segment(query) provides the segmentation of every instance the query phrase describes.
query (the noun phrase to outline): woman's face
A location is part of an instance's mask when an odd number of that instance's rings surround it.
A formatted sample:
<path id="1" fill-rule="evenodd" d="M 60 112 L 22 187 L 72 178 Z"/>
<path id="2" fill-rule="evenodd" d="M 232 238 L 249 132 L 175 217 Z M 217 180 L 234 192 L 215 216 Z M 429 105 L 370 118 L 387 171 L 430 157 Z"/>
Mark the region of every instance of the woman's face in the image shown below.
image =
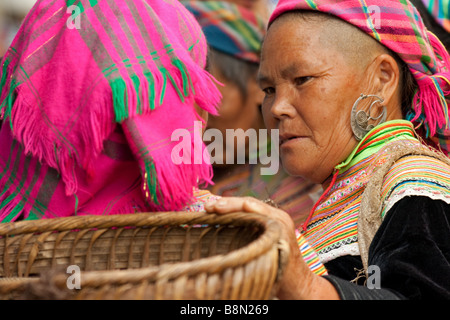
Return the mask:
<path id="1" fill-rule="evenodd" d="M 364 90 L 364 72 L 352 67 L 336 45 L 328 44 L 326 28 L 321 28 L 322 21 L 311 21 L 296 17 L 287 18 L 282 16 L 271 25 L 263 45 L 259 79 L 259 84 L 265 95 L 262 107 L 265 124 L 270 129 L 279 129 L 281 161 L 285 170 L 291 175 L 304 177 L 316 183 L 323 183 L 332 173 L 335 166 L 346 159 L 358 142 L 353 137 L 350 122 L 350 113 L 354 102 Z"/>
<path id="2" fill-rule="evenodd" d="M 247 85 L 247 96 L 244 98 L 237 85 L 229 81 L 218 72 L 214 66 L 211 66 L 211 74 L 224 86 L 218 86 L 222 96 L 221 104 L 219 110 L 219 116 L 209 116 L 207 129 L 214 128 L 221 132 L 223 139 L 223 145 L 222 150 L 218 149 L 215 150 L 215 158 L 222 159 L 223 164 L 227 164 L 227 148 L 233 148 L 234 159 L 237 154 L 243 150 L 247 155 L 249 142 L 246 139 L 245 134 L 249 129 L 253 129 L 257 130 L 263 127 L 263 122 L 260 110 L 261 103 L 263 98 L 263 94 L 258 85 L 254 77 L 250 79 Z M 237 137 L 236 140 L 232 139 L 226 139 L 227 135 L 225 130 L 233 130 Z M 235 159 L 232 164 L 236 164 L 237 160 Z M 220 166 L 216 162 L 215 166 Z M 223 151 L 221 155 L 217 154 Z M 238 131 L 237 129 L 243 129 Z"/>

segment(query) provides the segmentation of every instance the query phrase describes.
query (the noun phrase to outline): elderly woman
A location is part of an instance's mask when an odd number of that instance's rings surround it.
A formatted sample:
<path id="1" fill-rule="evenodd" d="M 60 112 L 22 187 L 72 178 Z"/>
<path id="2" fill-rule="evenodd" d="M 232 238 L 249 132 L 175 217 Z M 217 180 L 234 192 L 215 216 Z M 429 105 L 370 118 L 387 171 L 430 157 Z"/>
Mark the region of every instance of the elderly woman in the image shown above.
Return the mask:
<path id="1" fill-rule="evenodd" d="M 215 114 L 220 95 L 212 76 L 204 70 L 206 63 L 206 41 L 200 27 L 192 15 L 177 0 L 141 0 L 133 1 L 115 0 L 79 2 L 40 0 L 31 10 L 1 63 L 0 121 L 4 122 L 0 131 L 0 222 L 81 215 L 126 214 L 145 211 L 202 210 L 202 203 L 214 196 L 198 188 L 204 183 L 211 182 L 212 168 L 208 162 L 175 164 L 172 160 L 172 151 L 178 142 L 172 139 L 173 132 L 182 128 L 192 142 L 199 141 L 193 148 L 205 148 L 201 141 L 200 130 L 194 129 L 194 122 L 206 117 L 208 112 Z"/>
<path id="2" fill-rule="evenodd" d="M 291 175 L 300 176 L 323 185 L 325 191 L 312 210 L 310 216 L 300 230 L 296 230 L 289 216 L 284 212 L 253 199 L 225 198 L 206 206 L 207 211 L 225 213 L 238 210 L 261 213 L 281 222 L 285 231 L 283 240 L 290 244 L 291 254 L 278 294 L 283 299 L 450 299 L 450 162 L 448 158 L 449 121 L 448 106 L 444 96 L 450 91 L 449 57 L 444 47 L 425 28 L 415 8 L 408 1 L 365 1 L 367 7 L 362 7 L 361 2 L 352 0 L 338 1 L 327 0 L 305 1 L 281 0 L 272 15 L 262 50 L 259 82 L 265 96 L 262 108 L 266 126 L 280 132 L 280 153 L 283 166 Z M 309 243 L 326 269 L 326 273 L 314 273 L 308 258 L 299 252 L 297 242 Z"/>

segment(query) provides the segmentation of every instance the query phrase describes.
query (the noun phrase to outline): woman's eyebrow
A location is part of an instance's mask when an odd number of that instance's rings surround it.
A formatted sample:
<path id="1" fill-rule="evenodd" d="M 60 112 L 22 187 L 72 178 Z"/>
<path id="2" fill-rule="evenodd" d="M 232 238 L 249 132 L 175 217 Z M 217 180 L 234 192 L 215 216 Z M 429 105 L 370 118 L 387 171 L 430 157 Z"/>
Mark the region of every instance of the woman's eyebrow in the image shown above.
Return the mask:
<path id="1" fill-rule="evenodd" d="M 299 72 L 303 69 L 303 64 L 300 62 L 294 62 L 290 64 L 285 68 L 280 71 L 281 76 L 284 78 L 290 78 L 294 76 L 297 76 Z"/>
<path id="2" fill-rule="evenodd" d="M 299 72 L 303 69 L 303 64 L 300 62 L 295 62 L 291 63 L 280 71 L 280 74 L 282 78 L 290 78 L 294 76 L 297 76 Z M 272 81 L 272 79 L 270 76 L 266 75 L 260 71 L 257 76 L 257 81 L 259 84 Z"/>
<path id="3" fill-rule="evenodd" d="M 271 81 L 271 78 L 270 77 L 265 75 L 260 72 L 258 72 L 257 77 L 257 81 L 258 85 L 261 85 L 262 83 L 266 83 Z"/>

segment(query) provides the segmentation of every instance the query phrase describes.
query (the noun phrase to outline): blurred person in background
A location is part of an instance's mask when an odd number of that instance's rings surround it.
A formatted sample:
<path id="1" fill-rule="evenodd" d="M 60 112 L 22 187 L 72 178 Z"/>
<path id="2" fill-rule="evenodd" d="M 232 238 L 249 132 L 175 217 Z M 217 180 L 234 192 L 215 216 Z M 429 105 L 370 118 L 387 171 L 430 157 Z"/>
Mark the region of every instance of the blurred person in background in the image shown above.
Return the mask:
<path id="1" fill-rule="evenodd" d="M 411 2 L 418 10 L 423 20 L 426 27 L 437 36 L 449 52 L 450 50 L 450 0 L 411 0 Z"/>
<path id="2" fill-rule="evenodd" d="M 28 12 L 37 0 L 2 0 L 0 3 L 0 58 L 2 57 L 11 43 L 18 30 L 23 19 Z"/>
<path id="3" fill-rule="evenodd" d="M 214 159 L 223 159 L 222 164 L 213 162 L 214 170 L 214 184 L 210 189 L 213 194 L 224 196 L 250 196 L 273 203 L 289 213 L 297 225 L 303 222 L 322 190 L 319 185 L 310 183 L 300 178 L 290 176 L 280 167 L 277 173 L 270 175 L 261 174 L 262 165 L 258 159 L 258 155 L 251 151 L 252 147 L 251 143 L 259 143 L 256 149 L 267 148 L 270 155 L 270 140 L 266 145 L 261 145 L 261 134 L 260 129 L 265 129 L 261 111 L 261 105 L 264 94 L 257 85 L 257 75 L 260 58 L 261 43 L 265 33 L 266 21 L 252 11 L 231 2 L 190 0 L 182 2 L 197 19 L 204 32 L 209 46 L 208 61 L 208 69 L 211 73 L 223 86 L 217 86 L 223 95 L 218 116 L 209 116 L 207 128 L 219 130 L 223 138 L 223 155 L 216 154 L 221 152 L 220 148 L 212 151 Z M 237 140 L 227 139 L 226 129 L 240 129 L 244 132 L 255 129 L 258 136 L 258 142 L 252 141 L 247 137 L 238 136 Z M 238 163 L 237 156 L 241 150 L 245 150 L 246 158 L 245 164 Z M 234 157 L 233 162 L 227 161 L 227 148 L 232 148 Z M 256 158 L 258 163 L 250 162 L 251 157 Z"/>
<path id="4" fill-rule="evenodd" d="M 277 2 L 277 0 L 224 0 L 227 2 L 232 3 L 245 8 L 253 12 L 259 16 L 263 19 L 267 21 L 269 18 L 270 14 L 274 9 Z M 204 0 L 197 0 L 200 1 L 206 1 Z"/>

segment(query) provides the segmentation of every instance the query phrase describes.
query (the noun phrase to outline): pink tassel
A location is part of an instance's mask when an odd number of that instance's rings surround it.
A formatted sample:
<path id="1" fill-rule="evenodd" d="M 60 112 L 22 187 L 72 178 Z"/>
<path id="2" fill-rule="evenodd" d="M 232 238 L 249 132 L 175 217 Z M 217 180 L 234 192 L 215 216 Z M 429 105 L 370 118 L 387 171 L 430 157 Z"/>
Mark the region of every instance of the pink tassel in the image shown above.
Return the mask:
<path id="1" fill-rule="evenodd" d="M 415 112 L 415 116 L 412 120 L 412 122 L 417 121 L 421 115 L 425 116 L 425 123 L 428 132 L 427 137 L 434 136 L 437 130 L 442 130 L 449 127 L 449 110 L 448 103 L 446 98 L 450 92 L 450 86 L 446 79 L 450 79 L 450 72 L 446 71 L 444 72 L 435 74 L 432 76 L 423 76 L 416 79 L 418 86 L 418 90 L 413 99 L 413 108 Z"/>
<path id="2" fill-rule="evenodd" d="M 412 120 L 412 122 L 417 121 L 422 114 L 425 116 L 425 123 L 428 130 L 428 136 L 434 136 L 437 130 L 444 127 L 448 124 L 448 118 L 445 113 L 444 108 L 448 111 L 448 105 L 446 101 L 443 97 L 443 92 L 441 88 L 435 86 L 434 81 L 437 81 L 431 77 L 427 77 L 417 81 L 418 83 L 419 89 L 414 98 L 414 103 L 413 108 L 415 111 L 415 116 Z"/>

